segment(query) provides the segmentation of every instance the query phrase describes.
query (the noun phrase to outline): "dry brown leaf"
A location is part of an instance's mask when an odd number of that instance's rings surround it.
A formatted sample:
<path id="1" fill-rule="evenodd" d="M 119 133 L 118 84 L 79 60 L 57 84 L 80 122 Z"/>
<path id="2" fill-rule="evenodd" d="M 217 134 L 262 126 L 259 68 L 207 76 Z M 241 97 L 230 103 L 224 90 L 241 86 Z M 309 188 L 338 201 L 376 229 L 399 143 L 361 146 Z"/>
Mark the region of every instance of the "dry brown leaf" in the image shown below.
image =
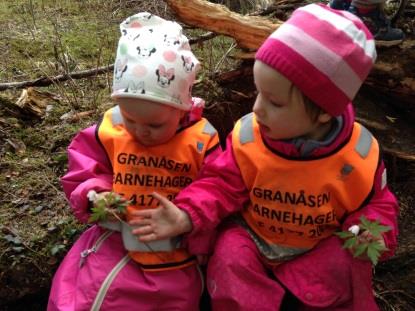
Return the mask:
<path id="1" fill-rule="evenodd" d="M 22 91 L 21 95 L 15 104 L 21 109 L 25 112 L 35 116 L 40 117 L 39 118 L 44 116 L 46 111 L 46 107 L 52 103 L 59 102 L 59 97 L 55 94 L 48 92 L 43 91 L 39 91 L 31 87 Z"/>

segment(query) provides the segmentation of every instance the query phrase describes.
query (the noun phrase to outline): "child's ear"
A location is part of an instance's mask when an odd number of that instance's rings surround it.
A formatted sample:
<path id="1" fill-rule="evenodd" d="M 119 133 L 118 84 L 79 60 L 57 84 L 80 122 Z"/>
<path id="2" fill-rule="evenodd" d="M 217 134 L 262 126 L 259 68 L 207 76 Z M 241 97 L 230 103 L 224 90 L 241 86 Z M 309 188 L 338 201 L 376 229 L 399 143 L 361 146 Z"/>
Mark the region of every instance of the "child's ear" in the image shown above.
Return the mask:
<path id="1" fill-rule="evenodd" d="M 326 123 L 331 121 L 333 117 L 329 114 L 325 112 L 321 112 L 318 117 L 318 121 L 321 123 Z"/>

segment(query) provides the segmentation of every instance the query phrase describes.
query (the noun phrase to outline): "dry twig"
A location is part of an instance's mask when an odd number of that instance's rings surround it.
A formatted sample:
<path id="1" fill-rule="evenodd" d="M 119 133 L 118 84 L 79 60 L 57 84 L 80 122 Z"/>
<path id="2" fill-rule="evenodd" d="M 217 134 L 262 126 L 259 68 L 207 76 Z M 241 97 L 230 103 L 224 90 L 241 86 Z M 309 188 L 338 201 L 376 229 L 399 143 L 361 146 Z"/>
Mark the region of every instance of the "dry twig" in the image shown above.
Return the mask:
<path id="1" fill-rule="evenodd" d="M 113 63 L 112 65 L 100 67 L 93 69 L 85 70 L 71 73 L 67 74 L 63 74 L 53 77 L 42 77 L 35 80 L 18 82 L 0 83 L 0 92 L 7 89 L 18 88 L 23 88 L 33 86 L 47 86 L 52 84 L 58 82 L 66 81 L 70 79 L 78 79 L 92 76 L 112 71 L 114 67 Z"/>

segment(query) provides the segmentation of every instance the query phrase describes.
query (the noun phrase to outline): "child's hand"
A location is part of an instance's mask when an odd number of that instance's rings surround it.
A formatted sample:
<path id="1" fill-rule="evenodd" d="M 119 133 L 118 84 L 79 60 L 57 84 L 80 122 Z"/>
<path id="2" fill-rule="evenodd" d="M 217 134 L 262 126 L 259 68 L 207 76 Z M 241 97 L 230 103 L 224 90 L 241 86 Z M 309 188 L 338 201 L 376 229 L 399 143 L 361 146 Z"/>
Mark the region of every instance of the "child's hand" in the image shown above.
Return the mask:
<path id="1" fill-rule="evenodd" d="M 140 226 L 131 232 L 138 236 L 140 241 L 145 242 L 149 242 L 174 237 L 192 230 L 192 224 L 188 214 L 180 209 L 166 198 L 155 192 L 151 195 L 158 200 L 159 200 L 160 204 L 157 208 L 137 211 L 132 212 L 133 219 L 128 223 L 131 225 Z"/>
<path id="2" fill-rule="evenodd" d="M 353 256 L 362 259 L 370 260 L 374 266 L 377 264 L 379 259 L 384 251 L 388 250 L 385 243 L 382 233 L 392 229 L 388 226 L 380 225 L 379 220 L 371 221 L 364 216 L 360 216 L 360 224 L 351 226 L 347 231 L 336 232 L 335 234 L 344 240 L 343 248 L 348 248 L 351 252 Z"/>
<path id="3" fill-rule="evenodd" d="M 385 242 L 383 237 L 381 236 L 375 237 L 368 231 L 363 231 L 361 234 L 357 235 L 357 240 L 356 244 L 352 246 L 349 250 L 352 254 L 353 255 L 358 258 L 364 260 L 371 260 L 366 252 L 361 253 L 360 255 L 356 256 L 354 255 L 359 253 L 358 248 L 359 250 L 359 245 L 366 245 L 371 244 L 371 243 L 376 241 L 378 244 L 380 249 L 385 250 L 386 248 Z"/>

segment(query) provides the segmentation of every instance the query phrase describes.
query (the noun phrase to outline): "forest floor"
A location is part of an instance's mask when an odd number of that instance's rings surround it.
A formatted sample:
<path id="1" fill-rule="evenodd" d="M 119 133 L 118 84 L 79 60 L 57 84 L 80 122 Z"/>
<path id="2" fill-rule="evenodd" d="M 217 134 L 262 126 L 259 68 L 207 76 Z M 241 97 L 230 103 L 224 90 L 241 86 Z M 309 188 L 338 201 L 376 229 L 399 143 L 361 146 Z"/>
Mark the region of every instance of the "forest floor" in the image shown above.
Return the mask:
<path id="1" fill-rule="evenodd" d="M 49 92 L 41 97 L 44 104 L 40 117 L 15 105 L 22 93 L 22 89 L 11 89 L 0 92 L 0 310 L 44 310 L 52 275 L 74 241 L 85 228 L 72 215 L 58 180 L 65 172 L 67 163 L 66 148 L 73 137 L 79 130 L 96 122 L 105 110 L 113 105 L 109 98 L 112 76 L 110 72 L 85 79 L 71 80 L 35 89 L 40 92 Z M 0 0 L 0 83 L 31 80 L 45 76 L 49 77 L 68 72 L 84 70 L 112 64 L 119 34 L 118 24 L 126 17 L 145 10 L 169 19 L 173 18 L 167 6 L 161 1 L 80 0 L 72 1 L 41 0 L 37 1 L 18 0 L 14 1 Z M 374 286 L 378 303 L 383 311 L 415 310 L 415 164 L 413 159 L 403 158 L 389 151 L 396 150 L 415 155 L 415 127 L 405 110 L 396 108 L 391 99 L 364 87 L 355 101 L 358 119 L 374 133 L 385 148 L 384 156 L 389 172 L 389 184 L 400 201 L 401 210 L 399 220 L 399 246 L 395 256 L 388 261 L 378 264 L 374 272 Z M 235 47 L 232 39 L 219 36 L 213 39 L 193 46 L 194 52 L 202 62 L 202 70 L 193 94 L 206 99 L 205 115 L 220 132 L 223 139 L 230 130 L 235 120 L 250 111 L 255 97 L 252 78 L 249 74 L 229 83 L 219 85 L 217 75 L 242 65 L 230 57 L 225 57 Z M 410 38 L 414 39 L 414 16 L 405 16 L 399 22 Z M 195 29 L 185 29 L 188 37 L 196 37 L 206 31 Z"/>

